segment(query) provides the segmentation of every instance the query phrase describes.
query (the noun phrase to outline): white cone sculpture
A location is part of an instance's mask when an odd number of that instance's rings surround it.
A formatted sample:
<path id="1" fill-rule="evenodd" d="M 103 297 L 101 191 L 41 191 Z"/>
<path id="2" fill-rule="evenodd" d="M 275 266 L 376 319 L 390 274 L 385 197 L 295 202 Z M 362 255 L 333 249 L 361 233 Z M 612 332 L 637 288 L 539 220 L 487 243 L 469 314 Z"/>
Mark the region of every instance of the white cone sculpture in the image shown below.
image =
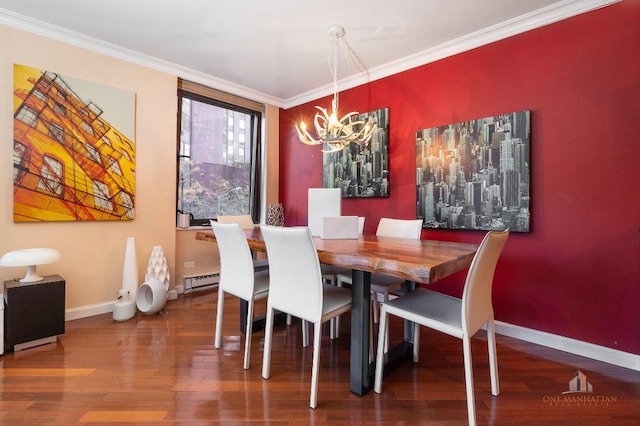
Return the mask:
<path id="1" fill-rule="evenodd" d="M 122 288 L 119 292 L 119 297 L 114 306 L 114 320 L 119 321 L 124 321 L 134 317 L 136 311 L 134 302 L 138 285 L 138 272 L 134 237 L 129 237 L 126 242 L 123 271 Z"/>
<path id="2" fill-rule="evenodd" d="M 164 306 L 166 302 L 168 293 L 170 278 L 167 261 L 161 246 L 154 246 L 151 253 L 145 275 L 145 281 L 140 287 L 136 296 L 136 304 L 139 310 L 144 313 L 150 315 L 159 312 Z"/>

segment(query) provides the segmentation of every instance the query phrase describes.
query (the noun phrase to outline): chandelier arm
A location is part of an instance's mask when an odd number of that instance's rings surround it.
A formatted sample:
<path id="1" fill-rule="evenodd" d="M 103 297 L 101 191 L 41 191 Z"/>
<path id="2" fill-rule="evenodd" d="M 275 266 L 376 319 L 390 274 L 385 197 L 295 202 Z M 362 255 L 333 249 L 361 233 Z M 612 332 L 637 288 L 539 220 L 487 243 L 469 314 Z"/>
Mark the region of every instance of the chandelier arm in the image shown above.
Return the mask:
<path id="1" fill-rule="evenodd" d="M 306 129 L 304 130 L 303 131 L 303 138 L 300 139 L 302 142 L 308 145 L 318 145 L 324 143 L 320 140 L 315 140 L 309 133 Z"/>
<path id="2" fill-rule="evenodd" d="M 350 112 L 343 116 L 340 120 L 340 122 L 344 122 L 345 120 L 350 119 L 350 117 L 359 115 L 359 113 L 357 112 Z"/>
<path id="3" fill-rule="evenodd" d="M 327 135 L 327 131 L 328 127 L 327 124 L 330 119 L 325 110 L 323 108 L 323 115 L 316 114 L 314 118 L 314 125 L 316 133 L 320 139 L 324 139 Z"/>

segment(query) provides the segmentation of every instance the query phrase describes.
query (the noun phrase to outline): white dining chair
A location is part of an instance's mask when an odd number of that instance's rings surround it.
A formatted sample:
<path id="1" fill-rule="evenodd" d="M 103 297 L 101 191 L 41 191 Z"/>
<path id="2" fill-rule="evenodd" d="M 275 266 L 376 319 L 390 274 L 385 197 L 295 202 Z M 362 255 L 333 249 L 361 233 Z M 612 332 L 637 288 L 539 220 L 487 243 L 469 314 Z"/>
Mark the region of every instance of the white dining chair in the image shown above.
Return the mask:
<path id="1" fill-rule="evenodd" d="M 381 393 L 385 350 L 383 340 L 388 329 L 389 315 L 393 315 L 415 323 L 413 341 L 413 361 L 418 363 L 419 347 L 419 326 L 425 326 L 463 340 L 466 391 L 469 425 L 476 425 L 471 349 L 470 339 L 486 324 L 489 356 L 489 364 L 492 394 L 497 397 L 499 389 L 494 319 L 491 296 L 494 272 L 498 261 L 509 234 L 507 231 L 491 231 L 486 234 L 475 255 L 468 272 L 461 299 L 453 297 L 422 288 L 381 304 L 379 335 L 377 350 L 374 389 L 375 393 Z"/>
<path id="2" fill-rule="evenodd" d="M 269 287 L 269 270 L 256 271 L 253 266 L 253 261 L 247 240 L 241 226 L 236 223 L 225 224 L 212 221 L 212 226 L 219 249 L 220 255 L 220 279 L 218 287 L 218 297 L 215 336 L 215 347 L 220 349 L 222 341 L 222 328 L 225 293 L 233 295 L 248 302 L 245 337 L 244 369 L 248 369 L 250 364 L 250 353 L 253 321 L 254 301 L 267 298 Z"/>
<path id="3" fill-rule="evenodd" d="M 371 273 L 372 312 L 374 324 L 378 322 L 379 302 L 388 301 L 390 296 L 393 292 L 397 292 L 405 288 L 406 282 L 404 279 L 379 273 Z M 408 238 L 419 240 L 422 228 L 422 220 L 418 219 L 414 220 L 408 220 L 388 218 L 381 218 L 376 231 L 376 235 L 380 237 L 385 237 Z M 352 275 L 349 271 L 348 273 L 338 273 L 336 282 L 338 286 L 352 285 Z"/>
<path id="4" fill-rule="evenodd" d="M 321 238 L 325 238 L 329 239 L 336 238 L 352 238 L 356 236 L 362 235 L 365 222 L 365 217 L 357 217 L 357 227 L 355 232 L 334 230 L 330 231 L 326 229 L 328 226 L 337 227 L 347 224 L 352 227 L 351 216 L 343 216 L 333 217 L 327 216 L 322 218 Z M 344 274 L 348 275 L 352 273 L 351 268 L 321 263 L 321 268 L 323 280 L 327 283 L 333 285 L 338 285 L 337 274 Z M 339 337 L 340 318 L 338 315 L 333 322 L 333 326 L 330 331 L 332 339 Z M 343 223 L 340 221 L 346 221 Z"/>
<path id="5" fill-rule="evenodd" d="M 320 236 L 322 224 L 322 218 L 326 216 L 341 216 L 341 210 L 342 192 L 340 188 L 308 188 L 308 198 L 307 221 L 310 231 L 313 236 Z"/>
<path id="6" fill-rule="evenodd" d="M 311 233 L 307 227 L 284 227 L 262 226 L 262 232 L 270 262 L 270 287 L 267 305 L 262 375 L 266 379 L 270 378 L 270 365 L 274 315 L 274 311 L 284 312 L 314 325 L 313 358 L 310 403 L 310 408 L 317 408 L 317 398 L 318 376 L 322 324 L 351 309 L 351 294 L 349 290 L 323 283 L 317 252 Z"/>
<path id="7" fill-rule="evenodd" d="M 307 216 L 308 226 L 312 236 L 317 237 L 321 236 L 323 217 L 337 217 L 341 216 L 341 207 L 342 193 L 339 188 L 308 188 L 308 200 Z M 325 268 L 327 272 L 323 274 L 325 280 L 331 284 L 335 284 L 336 277 L 338 270 L 334 274 L 331 265 L 327 265 Z"/>
<path id="8" fill-rule="evenodd" d="M 217 223 L 236 223 L 241 225 L 242 229 L 252 229 L 257 226 L 253 221 L 253 218 L 249 215 L 221 215 L 217 216 Z M 253 263 L 255 270 L 262 270 L 268 268 L 268 259 L 257 259 L 254 252 L 252 252 Z"/>
<path id="9" fill-rule="evenodd" d="M 341 273 L 348 274 L 352 271 L 350 268 L 332 265 L 324 264 L 320 263 L 324 281 L 328 283 L 333 285 L 337 285 L 337 275 Z M 362 235 L 364 227 L 365 221 L 365 217 L 358 217 L 358 221 L 357 230 L 358 235 Z M 330 219 L 333 217 L 325 217 L 324 220 Z"/>

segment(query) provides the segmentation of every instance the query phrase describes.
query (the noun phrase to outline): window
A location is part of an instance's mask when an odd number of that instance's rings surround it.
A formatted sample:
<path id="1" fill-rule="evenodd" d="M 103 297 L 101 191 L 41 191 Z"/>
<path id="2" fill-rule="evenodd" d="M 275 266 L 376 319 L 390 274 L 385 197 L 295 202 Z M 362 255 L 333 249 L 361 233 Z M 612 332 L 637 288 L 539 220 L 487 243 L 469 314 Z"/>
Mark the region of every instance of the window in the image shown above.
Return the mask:
<path id="1" fill-rule="evenodd" d="M 14 140 L 14 165 L 13 174 L 14 182 L 18 182 L 21 177 L 28 171 L 28 168 L 24 166 L 26 160 L 27 147 L 23 144 Z"/>
<path id="2" fill-rule="evenodd" d="M 180 80 L 178 93 L 179 109 L 178 173 L 177 204 L 177 211 L 192 214 L 191 225 L 208 225 L 210 219 L 216 219 L 218 215 L 230 215 L 249 214 L 257 221 L 260 215 L 259 191 L 260 161 L 260 121 L 265 107 L 261 104 Z M 241 130 L 244 134 L 244 143 L 240 143 L 240 136 L 239 122 L 243 122 L 246 128 Z"/>
<path id="3" fill-rule="evenodd" d="M 46 95 L 36 88 L 37 89 L 34 89 L 32 93 L 33 93 L 35 97 L 41 100 L 46 102 L 47 101 L 47 97 Z"/>
<path id="4" fill-rule="evenodd" d="M 125 217 L 129 219 L 133 219 L 134 217 L 134 208 L 132 199 L 131 195 L 125 192 L 121 192 L 120 196 L 123 207 L 125 209 L 126 213 L 125 212 Z"/>
<path id="5" fill-rule="evenodd" d="M 60 142 L 63 143 L 65 142 L 64 133 L 64 129 L 59 125 L 55 123 L 51 122 L 49 126 L 49 132 L 50 136 L 51 136 Z"/>
<path id="6" fill-rule="evenodd" d="M 56 102 L 54 106 L 54 110 L 57 114 L 65 116 L 67 111 L 65 106 L 57 102 Z"/>
<path id="7" fill-rule="evenodd" d="M 93 182 L 93 189 L 94 201 L 95 207 L 110 211 L 113 211 L 113 207 L 108 187 L 105 183 L 95 180 Z"/>
<path id="8" fill-rule="evenodd" d="M 110 163 L 109 169 L 115 174 L 122 176 L 122 173 L 118 163 L 113 157 L 109 157 L 109 165 Z"/>
<path id="9" fill-rule="evenodd" d="M 23 106 L 18 112 L 16 116 L 16 118 L 29 126 L 35 126 L 36 120 L 37 120 L 37 116 L 35 112 L 28 107 L 27 106 Z"/>
<path id="10" fill-rule="evenodd" d="M 102 164 L 101 157 L 100 159 L 100 154 L 96 148 L 91 145 L 87 143 L 85 146 L 87 150 L 88 157 L 92 159 L 94 161 L 99 164 Z"/>
<path id="11" fill-rule="evenodd" d="M 40 178 L 37 186 L 39 190 L 44 190 L 55 194 L 61 197 L 63 188 L 62 185 L 62 173 L 63 167 L 61 162 L 49 156 L 45 155 L 43 158 L 43 164 L 41 169 Z"/>
<path id="12" fill-rule="evenodd" d="M 93 136 L 94 134 L 92 126 L 88 123 L 84 121 L 82 121 L 82 127 L 84 131 Z"/>

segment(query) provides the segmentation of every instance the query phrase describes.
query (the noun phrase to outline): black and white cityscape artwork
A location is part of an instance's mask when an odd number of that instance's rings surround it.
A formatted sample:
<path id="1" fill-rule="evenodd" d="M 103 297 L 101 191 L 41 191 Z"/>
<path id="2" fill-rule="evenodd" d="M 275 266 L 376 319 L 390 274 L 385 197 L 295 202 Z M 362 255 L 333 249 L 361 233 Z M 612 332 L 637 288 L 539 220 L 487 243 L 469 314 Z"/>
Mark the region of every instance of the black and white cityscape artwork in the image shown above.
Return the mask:
<path id="1" fill-rule="evenodd" d="M 384 108 L 358 115 L 357 120 L 363 120 L 372 115 L 377 122 L 378 128 L 370 140 L 365 146 L 355 143 L 351 143 L 341 151 L 330 153 L 323 153 L 323 187 L 328 188 L 341 188 L 343 198 L 362 197 L 389 197 L 388 166 L 389 162 L 388 155 L 388 142 L 389 108 Z"/>
<path id="2" fill-rule="evenodd" d="M 530 111 L 525 110 L 464 122 L 420 130 L 416 134 L 417 217 L 423 220 L 423 227 L 430 228 L 481 230 L 502 230 L 508 228 L 513 232 L 530 232 Z"/>

